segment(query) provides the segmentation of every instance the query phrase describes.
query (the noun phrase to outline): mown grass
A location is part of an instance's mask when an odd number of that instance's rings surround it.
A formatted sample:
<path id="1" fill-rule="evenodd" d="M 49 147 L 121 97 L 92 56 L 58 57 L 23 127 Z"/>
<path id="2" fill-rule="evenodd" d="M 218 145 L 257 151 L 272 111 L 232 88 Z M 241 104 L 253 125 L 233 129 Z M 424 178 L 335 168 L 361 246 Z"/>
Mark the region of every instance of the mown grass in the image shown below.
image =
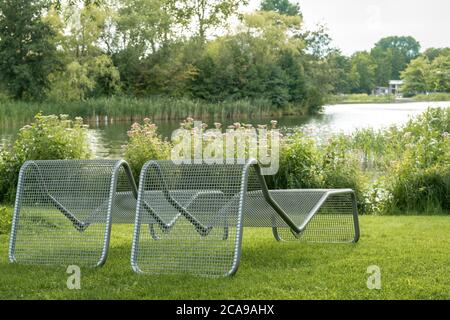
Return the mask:
<path id="1" fill-rule="evenodd" d="M 65 267 L 26 266 L 7 263 L 7 235 L 0 235 L 0 299 L 232 299 L 450 299 L 450 217 L 446 216 L 361 216 L 362 235 L 359 244 L 313 244 L 277 243 L 273 238 L 269 229 L 248 229 L 244 231 L 243 253 L 240 267 L 235 277 L 224 279 L 206 279 L 188 276 L 165 276 L 137 275 L 132 272 L 129 262 L 132 226 L 114 225 L 109 259 L 104 267 L 99 269 L 82 269 L 81 290 L 69 290 L 66 286 L 67 276 Z M 382 290 L 369 290 L 366 285 L 368 276 L 366 268 L 372 264 L 381 267 Z"/>

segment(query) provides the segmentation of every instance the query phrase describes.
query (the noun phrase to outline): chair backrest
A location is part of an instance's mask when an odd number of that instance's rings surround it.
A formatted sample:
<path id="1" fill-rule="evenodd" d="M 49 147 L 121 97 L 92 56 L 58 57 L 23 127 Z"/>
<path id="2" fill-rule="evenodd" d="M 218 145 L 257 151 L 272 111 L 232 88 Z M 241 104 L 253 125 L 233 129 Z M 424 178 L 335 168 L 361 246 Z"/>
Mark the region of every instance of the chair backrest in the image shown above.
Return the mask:
<path id="1" fill-rule="evenodd" d="M 130 223 L 134 222 L 136 186 L 127 163 L 121 160 L 51 160 L 47 161 L 28 161 L 22 166 L 19 177 L 9 252 L 10 261 L 50 264 L 73 263 L 92 265 L 98 265 L 103 263 L 106 257 L 109 241 L 110 226 L 112 222 L 113 211 L 118 220 L 126 220 Z"/>

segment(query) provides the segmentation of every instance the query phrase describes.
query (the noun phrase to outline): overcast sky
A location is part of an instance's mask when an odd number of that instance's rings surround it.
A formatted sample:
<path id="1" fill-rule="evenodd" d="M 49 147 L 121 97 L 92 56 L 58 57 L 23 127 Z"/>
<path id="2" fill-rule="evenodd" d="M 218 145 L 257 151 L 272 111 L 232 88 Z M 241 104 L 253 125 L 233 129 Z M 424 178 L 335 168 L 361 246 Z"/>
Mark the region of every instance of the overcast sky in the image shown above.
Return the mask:
<path id="1" fill-rule="evenodd" d="M 421 43 L 423 49 L 431 47 L 450 47 L 450 0 L 325 0 L 292 0 L 292 2 L 299 2 L 306 26 L 311 29 L 318 23 L 322 23 L 327 26 L 336 46 L 344 53 L 349 55 L 360 50 L 368 50 L 373 47 L 373 44 L 383 37 L 394 35 L 411 35 Z M 249 10 L 255 10 L 259 8 L 260 0 L 250 0 Z"/>

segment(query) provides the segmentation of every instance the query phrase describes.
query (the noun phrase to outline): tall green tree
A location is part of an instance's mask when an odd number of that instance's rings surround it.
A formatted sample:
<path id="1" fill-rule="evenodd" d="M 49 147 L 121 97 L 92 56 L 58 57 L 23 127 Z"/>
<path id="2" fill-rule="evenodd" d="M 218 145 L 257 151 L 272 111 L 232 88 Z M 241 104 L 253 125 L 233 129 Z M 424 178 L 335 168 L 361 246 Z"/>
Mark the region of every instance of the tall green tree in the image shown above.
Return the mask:
<path id="1" fill-rule="evenodd" d="M 332 37 L 328 34 L 327 29 L 320 24 L 316 30 L 308 30 L 295 36 L 302 38 L 305 42 L 306 46 L 306 51 L 313 56 L 313 58 L 317 60 L 321 60 L 325 59 L 329 55 L 335 52 L 337 50 L 331 45 L 332 41 Z"/>
<path id="2" fill-rule="evenodd" d="M 350 79 L 352 83 L 352 93 L 365 93 L 370 94 L 375 86 L 375 73 L 376 65 L 373 59 L 370 54 L 364 51 L 365 52 L 356 52 L 351 58 L 351 64 Z"/>
<path id="3" fill-rule="evenodd" d="M 309 111 L 317 111 L 323 102 L 324 93 L 329 85 L 323 81 L 324 71 L 321 67 L 324 63 L 313 63 L 304 52 L 305 46 L 304 39 L 293 36 L 302 30 L 302 20 L 300 16 L 293 16 L 283 15 L 273 11 L 262 11 L 244 16 L 243 23 L 236 34 L 230 34 L 206 43 L 204 54 L 195 66 L 198 72 L 191 84 L 192 96 L 208 100 L 219 101 L 230 99 L 255 98 L 265 98 L 278 107 L 309 107 Z"/>
<path id="4" fill-rule="evenodd" d="M 262 11 L 274 11 L 280 14 L 291 16 L 302 16 L 301 12 L 300 7 L 298 3 L 294 3 L 288 0 L 263 0 L 261 3 L 261 7 L 260 7 Z"/>
<path id="5" fill-rule="evenodd" d="M 431 64 L 430 76 L 430 80 L 431 86 L 433 91 L 442 92 L 450 92 L 450 54 L 443 53 L 436 57 Z"/>
<path id="6" fill-rule="evenodd" d="M 120 75 L 110 56 L 105 51 L 111 50 L 112 44 L 106 41 L 110 39 L 106 30 L 107 22 L 113 17 L 114 13 L 110 6 L 105 3 L 101 7 L 93 4 L 82 6 L 64 6 L 58 10 L 51 9 L 45 18 L 51 25 L 57 36 L 52 38 L 58 48 L 65 68 L 49 75 L 51 82 L 51 89 L 48 96 L 52 99 L 60 101 L 75 100 L 82 100 L 89 97 L 111 95 L 120 91 Z"/>
<path id="7" fill-rule="evenodd" d="M 382 86 L 386 86 L 389 80 L 399 79 L 401 71 L 403 71 L 411 60 L 415 58 L 419 55 L 420 48 L 420 44 L 417 40 L 410 36 L 392 36 L 381 39 L 377 42 L 371 52 L 372 57 L 376 63 L 376 71 L 375 69 L 376 77 L 376 85 Z"/>
<path id="8" fill-rule="evenodd" d="M 330 80 L 332 88 L 331 92 L 334 94 L 345 93 L 350 93 L 352 86 L 350 79 L 350 76 L 352 65 L 349 57 L 345 56 L 339 51 L 334 51 L 328 55 L 326 62 L 327 62 L 327 68 L 330 74 Z"/>
<path id="9" fill-rule="evenodd" d="M 59 67 L 59 62 L 56 47 L 51 38 L 56 35 L 53 30 L 42 18 L 42 14 L 47 5 L 46 1 L 40 0 L 2 0 L 0 3 L 0 79 L 4 84 L 11 96 L 18 99 L 39 99 L 43 98 L 50 84 L 48 76 Z"/>
<path id="10" fill-rule="evenodd" d="M 420 93 L 425 93 L 430 90 L 430 71 L 431 67 L 428 58 L 422 56 L 412 60 L 405 70 L 401 73 L 401 77 L 404 82 L 402 89 L 405 95 L 411 96 Z"/>
<path id="11" fill-rule="evenodd" d="M 116 18 L 115 19 L 119 35 L 119 46 L 122 48 L 132 48 L 138 51 L 140 55 L 145 56 L 155 52 L 168 44 L 176 40 L 178 36 L 176 28 L 185 27 L 188 23 L 188 19 L 177 9 L 175 0 L 120 0 L 120 7 Z"/>
<path id="12" fill-rule="evenodd" d="M 430 62 L 434 62 L 432 61 L 441 55 L 450 55 L 450 48 L 427 48 L 423 53 L 424 56 L 427 57 Z"/>
<path id="13" fill-rule="evenodd" d="M 390 80 L 398 79 L 398 77 L 394 76 L 393 67 L 393 53 L 391 49 L 383 49 L 379 47 L 371 49 L 371 55 L 376 64 L 375 71 L 375 84 L 378 86 L 382 86 L 387 87 Z"/>
<path id="14" fill-rule="evenodd" d="M 225 25 L 229 17 L 236 15 L 239 8 L 247 4 L 249 0 L 178 0 L 176 6 L 179 12 L 181 12 L 191 18 L 197 29 L 195 33 L 202 40 L 206 39 L 207 32 L 221 26 Z"/>

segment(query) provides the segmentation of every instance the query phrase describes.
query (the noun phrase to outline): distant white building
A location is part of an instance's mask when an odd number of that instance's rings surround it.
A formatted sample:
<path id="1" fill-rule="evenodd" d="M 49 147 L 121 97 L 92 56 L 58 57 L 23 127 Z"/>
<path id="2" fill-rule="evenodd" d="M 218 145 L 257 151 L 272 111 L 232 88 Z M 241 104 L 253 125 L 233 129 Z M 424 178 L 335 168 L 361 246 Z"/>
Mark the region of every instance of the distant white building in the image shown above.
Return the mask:
<path id="1" fill-rule="evenodd" d="M 389 94 L 389 88 L 387 87 L 376 87 L 372 92 L 372 94 L 377 96 L 381 96 Z"/>
<path id="2" fill-rule="evenodd" d="M 390 80 L 389 83 L 389 87 L 388 92 L 391 94 L 396 95 L 400 95 L 401 93 L 401 86 L 403 85 L 403 81 L 401 80 Z"/>

